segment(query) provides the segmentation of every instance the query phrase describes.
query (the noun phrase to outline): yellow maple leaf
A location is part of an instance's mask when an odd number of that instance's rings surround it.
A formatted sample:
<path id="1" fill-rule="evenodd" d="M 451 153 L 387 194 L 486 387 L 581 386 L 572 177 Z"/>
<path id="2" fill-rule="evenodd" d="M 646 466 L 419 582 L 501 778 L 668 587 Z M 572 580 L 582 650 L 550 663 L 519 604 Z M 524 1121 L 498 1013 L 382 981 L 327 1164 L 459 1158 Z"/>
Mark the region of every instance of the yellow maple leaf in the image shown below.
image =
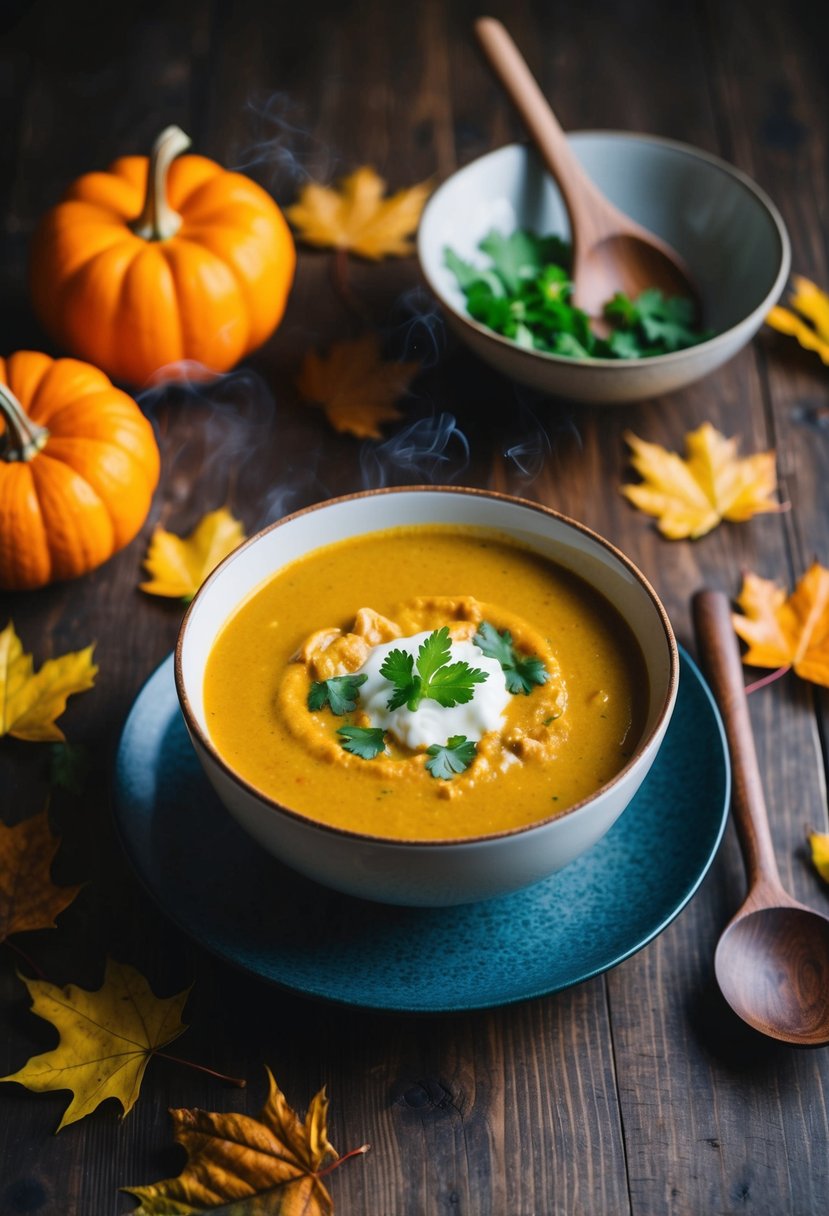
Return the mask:
<path id="1" fill-rule="evenodd" d="M 737 601 L 742 614 L 734 614 L 732 618 L 735 631 L 750 647 L 743 657 L 745 665 L 774 668 L 792 667 L 799 677 L 829 687 L 829 571 L 815 562 L 805 573 L 790 596 L 776 583 L 751 573 L 745 575 L 742 589 Z"/>
<path id="2" fill-rule="evenodd" d="M 801 346 L 818 354 L 824 364 L 829 365 L 829 295 L 807 278 L 793 275 L 795 290 L 789 297 L 790 308 L 774 306 L 766 317 L 766 322 L 778 332 L 795 337 Z"/>
<path id="3" fill-rule="evenodd" d="M 736 522 L 744 521 L 759 513 L 779 511 L 781 506 L 768 498 L 777 488 L 774 451 L 737 458 L 738 439 L 727 439 L 708 422 L 685 436 L 687 459 L 627 432 L 625 438 L 633 452 L 632 465 L 644 480 L 640 483 L 621 486 L 622 493 L 643 512 L 658 517 L 660 533 L 671 539 L 697 538 L 707 533 L 724 519 Z"/>
<path id="4" fill-rule="evenodd" d="M 808 837 L 811 853 L 811 860 L 821 878 L 829 884 L 829 833 L 821 833 L 814 831 L 809 831 Z"/>
<path id="5" fill-rule="evenodd" d="M 234 550 L 245 538 L 244 526 L 224 507 L 204 516 L 193 531 L 185 538 L 157 527 L 152 535 L 144 567 L 151 576 L 149 581 L 140 584 L 141 589 L 153 595 L 190 601 L 206 578 L 224 557 Z"/>
<path id="6" fill-rule="evenodd" d="M 371 167 L 363 166 L 341 181 L 338 190 L 312 183 L 302 188 L 298 202 L 287 208 L 286 214 L 296 229 L 299 239 L 314 246 L 343 249 L 374 260 L 389 256 L 407 256 L 413 252 L 413 243 L 408 239 L 417 227 L 430 187 L 428 183 L 421 183 L 384 199 L 386 183 Z"/>
<path id="7" fill-rule="evenodd" d="M 169 998 L 155 998 L 146 979 L 135 968 L 108 959 L 102 988 L 91 992 L 72 985 L 61 988 L 48 982 L 21 977 L 32 997 L 32 1012 L 53 1023 L 61 1035 L 57 1048 L 32 1058 L 17 1072 L 0 1079 L 7 1082 L 15 1081 L 36 1092 L 70 1090 L 73 1095 L 57 1130 L 88 1115 L 108 1097 L 117 1098 L 125 1116 L 136 1102 L 149 1056 L 179 1036 L 186 1028 L 180 1018 L 190 989 Z"/>
<path id="8" fill-rule="evenodd" d="M 328 1101 L 323 1088 L 313 1099 L 303 1122 L 288 1105 L 270 1070 L 266 1070 L 269 1084 L 268 1098 L 258 1118 L 236 1113 L 218 1113 L 185 1109 L 171 1111 L 176 1141 L 186 1149 L 188 1160 L 180 1175 L 148 1186 L 124 1188 L 142 1203 L 133 1216 L 161 1216 L 170 1212 L 193 1213 L 239 1204 L 239 1210 L 271 1216 L 328 1216 L 333 1210 L 331 1198 L 321 1179 L 321 1170 L 327 1160 L 332 1162 L 324 1172 L 355 1154 L 338 1157 L 327 1136 Z M 354 1152 L 367 1152 L 367 1144 Z"/>
<path id="9" fill-rule="evenodd" d="M 339 432 L 352 434 L 360 438 L 381 438 L 381 423 L 399 419 L 403 415 L 393 404 L 405 391 L 419 369 L 419 363 L 383 362 L 378 335 L 370 332 L 357 339 L 333 344 L 324 356 L 311 350 L 305 357 L 296 382 L 299 391 L 308 402 L 322 407 L 330 423 Z"/>
<path id="10" fill-rule="evenodd" d="M 98 670 L 92 659 L 92 646 L 48 660 L 35 673 L 32 656 L 26 653 L 10 621 L 0 635 L 0 736 L 7 734 L 28 741 L 63 741 L 65 737 L 55 721 L 65 710 L 68 697 L 91 688 Z"/>
<path id="11" fill-rule="evenodd" d="M 0 823 L 0 943 L 13 933 L 55 927 L 55 917 L 73 902 L 81 886 L 58 887 L 51 882 L 50 867 L 60 843 L 49 827 L 48 810 L 44 811 L 12 827 Z"/>

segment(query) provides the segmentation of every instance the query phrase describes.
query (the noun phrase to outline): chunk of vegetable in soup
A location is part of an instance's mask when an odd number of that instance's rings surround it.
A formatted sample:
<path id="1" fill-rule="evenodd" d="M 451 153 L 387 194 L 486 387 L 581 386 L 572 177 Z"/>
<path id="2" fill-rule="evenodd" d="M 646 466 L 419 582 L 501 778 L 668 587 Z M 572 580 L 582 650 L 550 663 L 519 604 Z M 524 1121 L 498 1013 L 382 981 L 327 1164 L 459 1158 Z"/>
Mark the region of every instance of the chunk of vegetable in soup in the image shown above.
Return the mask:
<path id="1" fill-rule="evenodd" d="M 421 840 L 441 840 L 488 835 L 550 818 L 592 794 L 622 769 L 638 743 L 647 711 L 648 683 L 637 643 L 616 610 L 581 579 L 542 556 L 498 534 L 473 529 L 423 526 L 373 533 L 321 548 L 288 565 L 255 590 L 224 624 L 207 661 L 204 692 L 210 739 L 224 760 L 239 776 L 285 807 L 318 821 L 374 836 Z"/>

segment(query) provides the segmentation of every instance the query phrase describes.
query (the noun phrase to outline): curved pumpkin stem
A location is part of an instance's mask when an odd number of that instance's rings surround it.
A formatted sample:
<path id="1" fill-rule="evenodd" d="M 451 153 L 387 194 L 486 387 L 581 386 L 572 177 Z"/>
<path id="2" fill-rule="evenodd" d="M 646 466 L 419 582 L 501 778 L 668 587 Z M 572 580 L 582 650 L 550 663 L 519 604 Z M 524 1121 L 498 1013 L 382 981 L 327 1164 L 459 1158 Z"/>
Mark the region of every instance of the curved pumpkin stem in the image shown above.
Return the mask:
<path id="1" fill-rule="evenodd" d="M 149 164 L 146 193 L 141 213 L 129 226 L 138 237 L 152 241 L 166 240 L 177 232 L 182 222 L 181 216 L 171 208 L 167 199 L 167 176 L 173 160 L 191 145 L 191 140 L 178 126 L 172 125 L 160 133 L 153 146 Z"/>
<path id="2" fill-rule="evenodd" d="M 5 433 L 0 436 L 0 459 L 6 462 L 31 461 L 45 445 L 49 436 L 49 431 L 30 419 L 17 399 L 7 386 L 0 384 L 0 417 L 5 423 Z"/>

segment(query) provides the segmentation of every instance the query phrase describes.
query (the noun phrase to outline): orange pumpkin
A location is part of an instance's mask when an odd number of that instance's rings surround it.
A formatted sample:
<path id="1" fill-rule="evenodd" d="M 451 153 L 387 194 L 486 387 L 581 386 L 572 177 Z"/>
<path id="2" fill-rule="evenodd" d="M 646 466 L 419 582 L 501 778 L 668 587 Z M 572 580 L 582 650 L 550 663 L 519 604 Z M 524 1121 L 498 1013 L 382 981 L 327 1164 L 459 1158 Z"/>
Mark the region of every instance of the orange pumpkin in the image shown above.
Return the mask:
<path id="1" fill-rule="evenodd" d="M 102 371 L 75 359 L 53 359 L 42 353 L 22 351 L 0 360 L 0 587 L 7 590 L 32 589 L 56 580 L 72 578 L 97 567 L 134 538 L 146 518 L 159 475 L 159 453 L 152 427 L 133 400 L 114 386 Z"/>
<path id="2" fill-rule="evenodd" d="M 178 156 L 191 142 L 176 126 L 159 135 L 150 158 L 133 156 L 117 159 L 108 171 L 85 174 L 70 187 L 62 201 L 43 217 L 32 241 L 30 283 L 34 306 L 46 330 L 67 350 L 98 365 L 114 378 L 139 386 L 163 366 L 192 360 L 215 372 L 226 371 L 268 338 L 283 316 L 297 258 L 290 229 L 272 198 L 253 181 L 198 155 Z"/>

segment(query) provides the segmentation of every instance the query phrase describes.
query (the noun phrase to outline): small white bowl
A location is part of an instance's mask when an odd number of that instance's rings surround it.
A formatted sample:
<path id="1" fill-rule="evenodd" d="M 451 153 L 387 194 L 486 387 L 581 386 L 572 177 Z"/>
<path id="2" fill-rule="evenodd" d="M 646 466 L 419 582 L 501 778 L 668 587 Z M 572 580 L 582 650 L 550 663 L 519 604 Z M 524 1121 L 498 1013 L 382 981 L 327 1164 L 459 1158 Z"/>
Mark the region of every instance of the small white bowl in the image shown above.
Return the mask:
<path id="1" fill-rule="evenodd" d="M 486 266 L 489 262 L 476 246 L 493 227 L 507 234 L 520 227 L 569 238 L 569 221 L 561 195 L 533 149 L 514 143 L 479 158 L 449 177 L 432 196 L 422 216 L 417 240 L 421 269 L 456 333 L 479 357 L 509 377 L 552 395 L 598 404 L 621 404 L 665 394 L 695 381 L 726 362 L 749 341 L 784 288 L 790 265 L 790 243 L 781 215 L 766 194 L 743 173 L 719 159 L 690 146 L 650 136 L 612 132 L 583 132 L 567 136 L 573 150 L 595 184 L 623 211 L 672 245 L 688 264 L 701 297 L 703 322 L 715 335 L 696 346 L 668 354 L 635 360 L 575 359 L 522 348 L 470 317 L 453 273 L 443 263 L 447 246 L 467 261 Z"/>
<path id="2" fill-rule="evenodd" d="M 247 541 L 221 564 L 200 589 L 183 620 L 175 656 L 176 686 L 186 724 L 203 769 L 224 805 L 256 840 L 287 864 L 320 883 L 355 896 L 393 904 L 439 906 L 478 901 L 531 885 L 572 861 L 608 830 L 636 793 L 657 754 L 674 707 L 678 680 L 678 650 L 665 610 L 645 578 L 625 556 L 589 529 L 539 505 L 489 492 L 469 489 L 424 487 L 369 492 L 326 502 L 285 518 Z M 208 733 L 203 696 L 205 664 L 217 634 L 228 617 L 253 589 L 282 567 L 319 546 L 397 525 L 448 524 L 473 526 L 505 533 L 578 574 L 613 603 L 635 635 L 644 656 L 648 679 L 646 723 L 640 743 L 622 771 L 590 797 L 557 816 L 522 828 L 476 838 L 423 843 L 381 838 L 328 826 L 280 805 L 239 776 L 214 747 Z"/>

